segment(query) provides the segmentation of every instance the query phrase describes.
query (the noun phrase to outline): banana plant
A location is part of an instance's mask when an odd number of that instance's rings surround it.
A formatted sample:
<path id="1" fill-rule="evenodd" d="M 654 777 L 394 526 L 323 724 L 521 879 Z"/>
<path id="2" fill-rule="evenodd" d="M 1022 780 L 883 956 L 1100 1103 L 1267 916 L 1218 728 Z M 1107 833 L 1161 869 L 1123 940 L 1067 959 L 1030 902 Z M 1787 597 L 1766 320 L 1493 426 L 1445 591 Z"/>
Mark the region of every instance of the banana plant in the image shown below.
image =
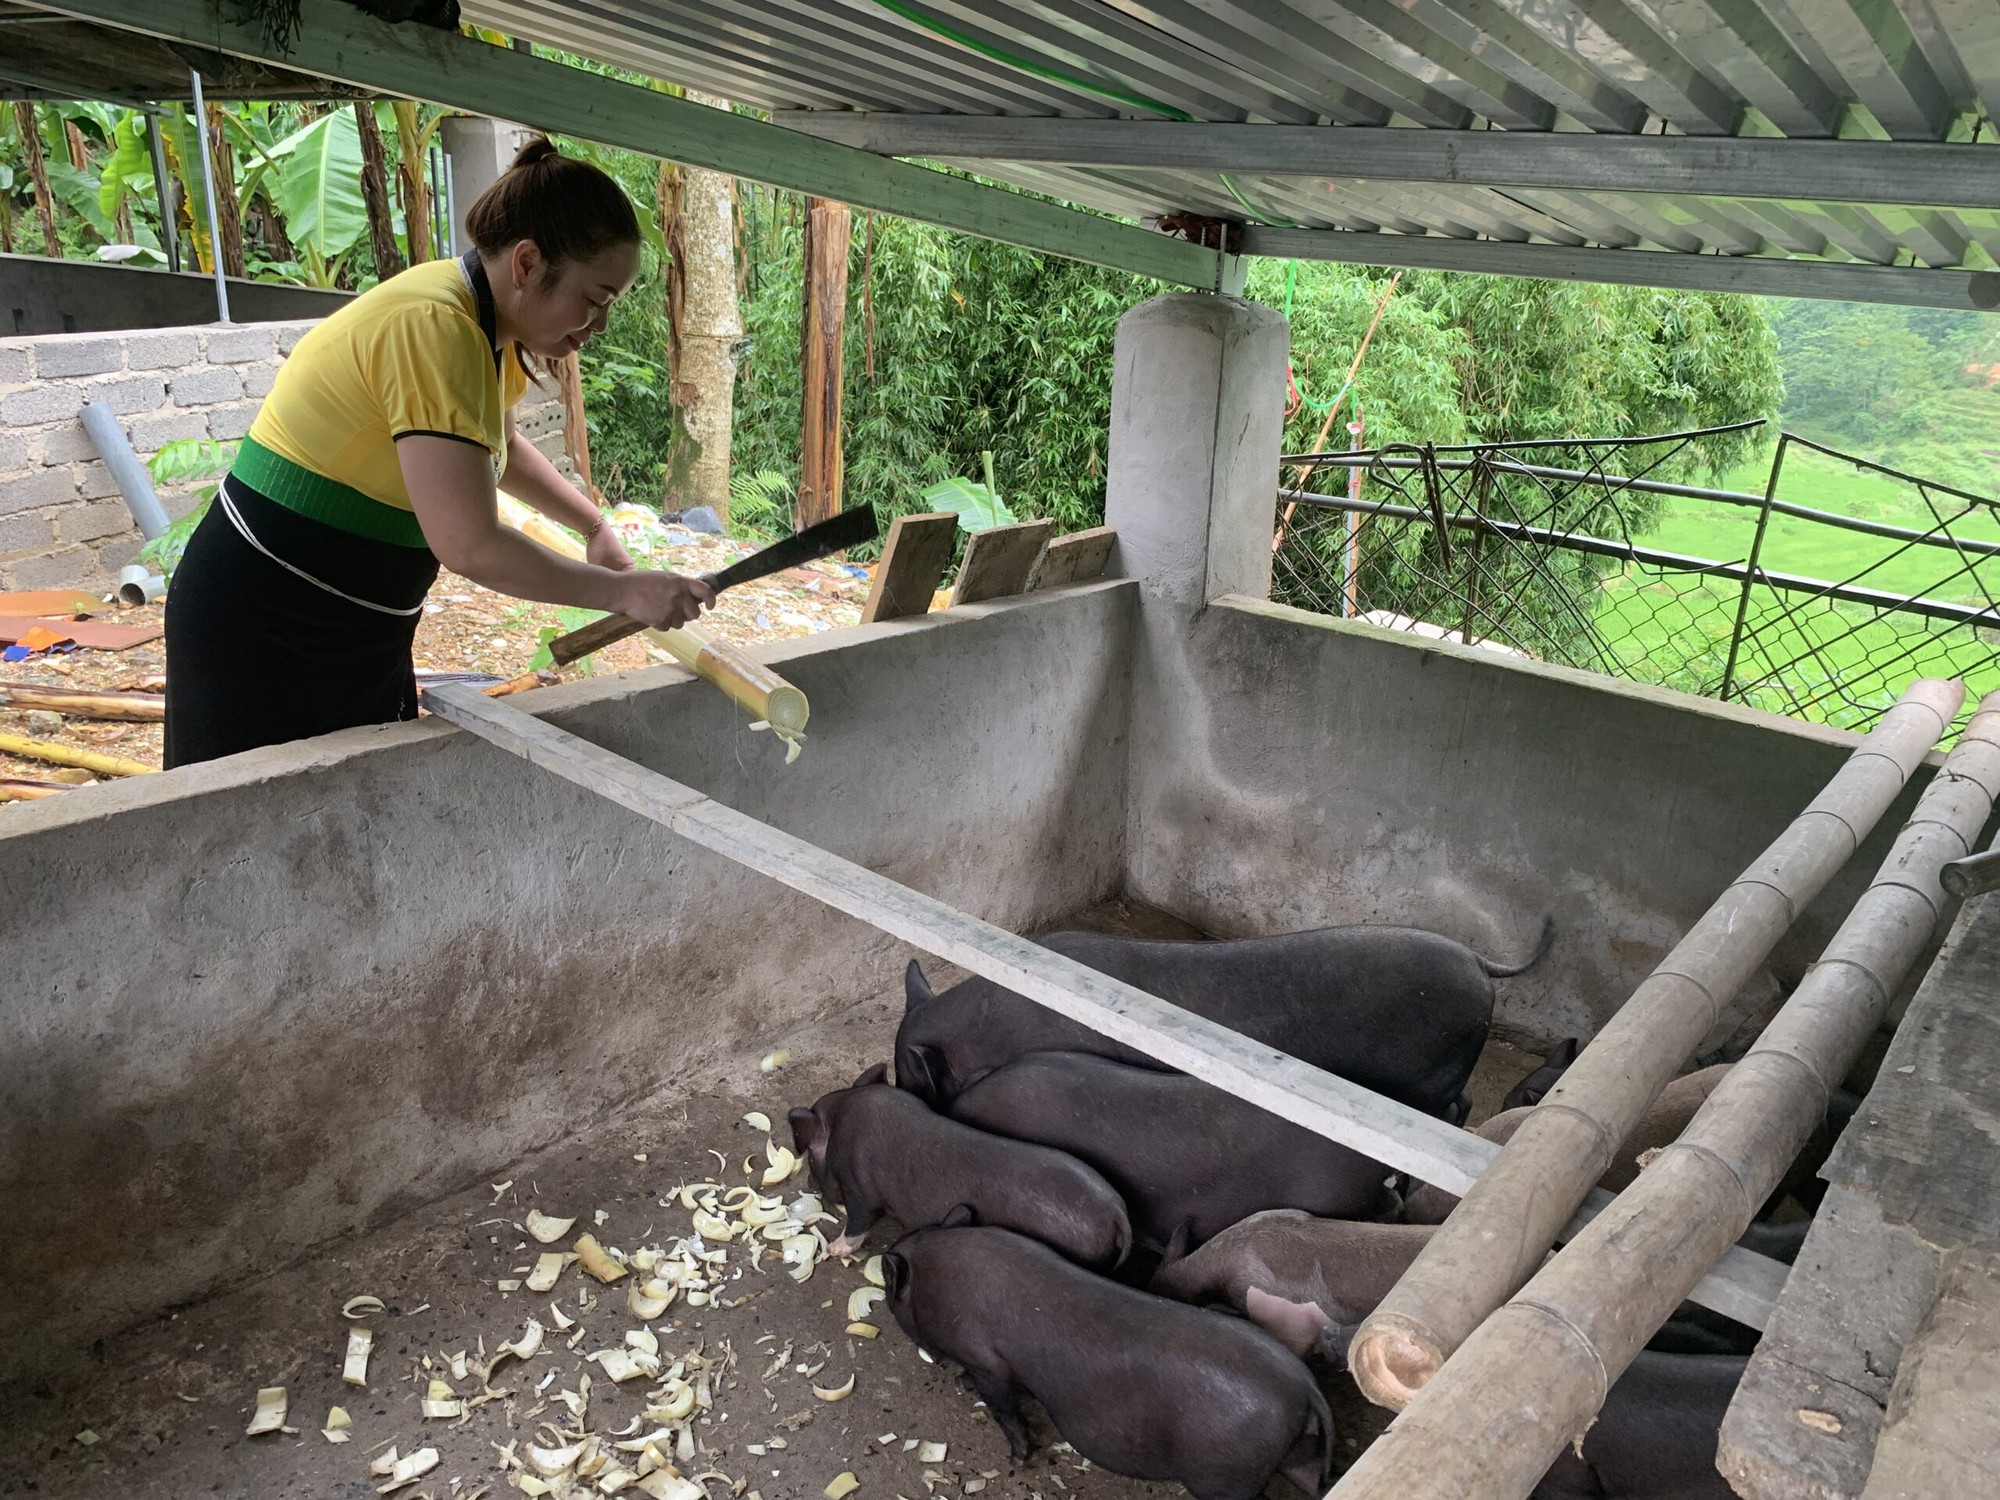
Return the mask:
<path id="1" fill-rule="evenodd" d="M 280 165 L 268 192 L 284 221 L 287 234 L 299 252 L 301 264 L 311 285 L 334 286 L 347 256 L 368 233 L 366 206 L 360 186 L 362 163 L 358 128 L 351 112 L 343 109 L 322 116 L 269 147 L 269 157 Z"/>

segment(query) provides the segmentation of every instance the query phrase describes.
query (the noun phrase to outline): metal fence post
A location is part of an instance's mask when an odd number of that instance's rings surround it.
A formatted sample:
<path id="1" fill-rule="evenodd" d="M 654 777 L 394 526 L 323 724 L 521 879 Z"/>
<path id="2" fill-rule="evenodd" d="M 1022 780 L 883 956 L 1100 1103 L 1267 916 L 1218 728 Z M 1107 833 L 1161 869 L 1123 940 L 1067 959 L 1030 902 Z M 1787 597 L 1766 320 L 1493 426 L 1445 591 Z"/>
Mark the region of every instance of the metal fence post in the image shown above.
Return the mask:
<path id="1" fill-rule="evenodd" d="M 1789 433 L 1781 433 L 1774 455 L 1755 529 L 1752 546 L 1746 564 L 1723 677 L 1715 697 L 1727 702 L 1733 690 L 1735 672 L 1739 659 L 1751 593 L 1754 587 L 1772 508 L 1789 440 Z"/>

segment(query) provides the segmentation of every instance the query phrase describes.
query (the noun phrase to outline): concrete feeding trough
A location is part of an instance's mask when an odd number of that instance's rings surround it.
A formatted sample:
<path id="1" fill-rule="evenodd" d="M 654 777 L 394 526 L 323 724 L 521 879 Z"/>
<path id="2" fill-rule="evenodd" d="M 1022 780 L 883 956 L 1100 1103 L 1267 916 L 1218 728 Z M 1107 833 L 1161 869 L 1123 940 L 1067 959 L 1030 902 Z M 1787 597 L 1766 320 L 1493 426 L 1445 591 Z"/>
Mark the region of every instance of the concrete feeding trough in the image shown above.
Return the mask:
<path id="1" fill-rule="evenodd" d="M 1461 1130 L 1284 1059 L 1015 936 L 1111 898 L 1149 905 L 1223 937 L 1365 921 L 1424 926 L 1490 954 L 1525 951 L 1550 912 L 1559 937 L 1547 964 L 1502 987 L 1496 1032 L 1526 1045 L 1595 1034 L 1709 906 L 1843 766 L 1856 735 L 1269 604 L 1271 510 L 1287 339 L 1277 314 L 1229 298 L 1168 295 L 1131 311 L 1118 333 L 1108 497 L 1116 576 L 833 633 L 760 653 L 815 704 L 812 747 L 794 766 L 728 702 L 676 666 L 539 691 L 521 707 L 447 687 L 428 694 L 434 718 L 281 746 L 12 811 L 1 828 L 0 1193 L 16 1223 L 61 1227 L 59 1257 L 43 1235 L 0 1238 L 0 1377 L 31 1377 L 105 1337 L 473 1188 L 511 1294 L 554 1239 L 516 1162 L 641 1103 L 695 1099 L 739 1056 L 725 1126 L 782 1115 L 801 1028 L 853 1020 L 851 1044 L 884 1056 L 893 1020 L 879 1011 L 913 954 L 947 958 L 1415 1176 L 1463 1191 L 1496 1150 Z M 1934 757 L 1881 797 L 1888 810 L 1720 1009 L 1709 1046 L 1732 1038 L 1817 958 L 1931 776 Z M 1734 1251 L 1697 1294 L 1760 1326 L 1775 1294 L 1767 1263 Z M 859 1263 L 837 1284 L 785 1289 L 843 1323 L 870 1312 Z M 542 1202 L 609 1244 L 616 1229 L 543 1183 Z M 817 1380 L 824 1411 L 861 1383 L 832 1365 Z M 656 1146 L 628 1141 L 618 1160 L 657 1176 Z M 629 1289 L 589 1282 L 589 1292 L 623 1308 Z"/>

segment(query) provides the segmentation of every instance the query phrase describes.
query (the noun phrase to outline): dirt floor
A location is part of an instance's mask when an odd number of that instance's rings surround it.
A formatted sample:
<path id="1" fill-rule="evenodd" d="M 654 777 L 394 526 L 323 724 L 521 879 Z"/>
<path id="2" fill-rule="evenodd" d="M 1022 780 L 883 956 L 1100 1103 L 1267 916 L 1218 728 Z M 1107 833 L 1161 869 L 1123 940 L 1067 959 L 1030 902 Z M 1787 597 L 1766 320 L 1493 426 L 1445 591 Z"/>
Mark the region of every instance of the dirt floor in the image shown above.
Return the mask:
<path id="1" fill-rule="evenodd" d="M 618 1385 L 587 1355 L 626 1348 L 643 1323 L 627 1307 L 627 1282 L 604 1287 L 570 1264 L 548 1296 L 512 1289 L 543 1251 L 565 1249 L 584 1231 L 628 1254 L 693 1232 L 676 1190 L 690 1182 L 744 1183 L 743 1162 L 764 1168 L 766 1134 L 743 1117 L 761 1110 L 786 1145 L 785 1110 L 850 1082 L 865 1065 L 887 1058 L 902 998 L 883 994 L 791 1036 L 773 1036 L 659 1102 L 633 1109 L 385 1227 L 97 1345 L 87 1358 L 27 1386 L 0 1386 L 0 1496 L 259 1499 L 372 1496 L 386 1482 L 369 1468 L 392 1444 L 402 1456 L 433 1448 L 437 1465 L 397 1494 L 405 1500 L 514 1496 L 505 1453 L 559 1442 L 548 1426 L 572 1423 L 560 1395 L 591 1381 L 583 1427 L 609 1441 L 658 1430 L 645 1414 L 660 1382 L 643 1376 Z M 849 1296 L 866 1285 L 864 1260 L 822 1262 L 799 1283 L 771 1253 L 755 1269 L 733 1242 L 714 1306 L 675 1304 L 648 1325 L 666 1367 L 692 1353 L 728 1364 L 714 1374 L 713 1407 L 690 1426 L 698 1450 L 682 1471 L 703 1478 L 709 1500 L 754 1493 L 762 1500 L 815 1500 L 843 1472 L 859 1480 L 854 1500 L 984 1495 L 1006 1500 L 1109 1500 L 1182 1491 L 1123 1479 L 1093 1468 L 1049 1435 L 1025 1466 L 1011 1463 L 1003 1437 L 952 1373 L 923 1361 L 882 1306 L 865 1311 L 879 1337 L 850 1334 Z M 540 1353 L 492 1371 L 494 1398 L 461 1418 L 424 1419 L 419 1406 L 438 1378 L 460 1399 L 481 1393 L 479 1374 L 454 1375 L 454 1355 L 478 1364 L 534 1317 L 549 1330 Z M 1342 1376 L 1328 1378 L 1343 1467 L 1388 1421 Z M 1496 1042 L 1472 1082 L 1477 1120 L 1539 1059 Z M 1191 929 L 1147 909 L 1112 903 L 1081 915 L 1077 924 L 1155 936 L 1194 936 Z M 290 1431 L 245 1436 L 260 1387 L 285 1387 Z M 365 1389 L 342 1384 L 342 1355 L 352 1328 L 374 1331 Z M 530 1209 L 578 1222 L 557 1244 L 535 1244 L 524 1229 Z M 321 1431 L 336 1404 L 351 1415 L 350 1442 L 331 1444 Z M 342 1305 L 363 1294 L 382 1299 L 384 1311 L 353 1323 Z M 808 1190 L 803 1171 L 771 1192 L 791 1202 Z M 838 1389 L 852 1376 L 852 1395 L 829 1403 L 812 1389 Z M 895 1231 L 878 1226 L 867 1250 L 886 1249 Z M 778 1048 L 790 1057 L 770 1072 L 761 1063 Z M 945 1444 L 941 1460 L 912 1445 Z M 939 965 L 939 985 L 961 976 Z"/>
<path id="2" fill-rule="evenodd" d="M 158 722 L 103 722 L 11 707 L 3 699 L 8 683 L 54 687 L 163 691 L 166 656 L 164 638 L 122 651 L 87 650 L 38 654 L 20 663 L 0 664 L 0 733 L 113 755 L 156 769 L 160 766 L 162 727 Z M 596 615 L 511 599 L 450 573 L 441 573 L 429 596 L 412 653 L 419 672 L 474 672 L 509 680 L 528 670 L 544 629 L 569 630 Z M 745 645 L 812 634 L 858 623 L 870 582 L 865 570 L 827 559 L 725 590 L 701 626 L 717 638 Z M 661 565 L 692 575 L 714 572 L 755 549 L 738 541 L 669 529 Z M 561 678 L 633 670 L 660 659 L 643 639 L 633 637 L 561 672 Z M 91 618 L 117 624 L 161 624 L 164 602 L 136 608 L 106 607 Z M 55 768 L 41 761 L 0 752 L 0 778 L 48 779 Z M 286 663 L 274 658 L 269 670 L 282 677 Z"/>

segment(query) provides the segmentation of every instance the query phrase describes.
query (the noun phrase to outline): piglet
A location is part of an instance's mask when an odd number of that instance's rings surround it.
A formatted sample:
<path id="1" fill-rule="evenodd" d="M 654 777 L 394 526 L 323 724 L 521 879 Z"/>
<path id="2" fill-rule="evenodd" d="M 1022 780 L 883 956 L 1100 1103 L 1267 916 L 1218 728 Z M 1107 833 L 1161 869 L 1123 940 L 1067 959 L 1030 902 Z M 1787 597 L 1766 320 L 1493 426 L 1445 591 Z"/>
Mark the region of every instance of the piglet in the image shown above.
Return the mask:
<path id="1" fill-rule="evenodd" d="M 1531 1500 L 1735 1500 L 1735 1492 L 1715 1467 L 1720 1426 L 1748 1361 L 1736 1355 L 1684 1355 L 1642 1352 L 1613 1386 L 1599 1416 L 1582 1437 L 1580 1453 L 1567 1447 L 1533 1492 Z"/>
<path id="2" fill-rule="evenodd" d="M 955 1204 L 967 1204 L 980 1222 L 1021 1232 L 1092 1268 L 1111 1269 L 1122 1263 L 1131 1247 L 1132 1233 L 1124 1201 L 1094 1169 L 1060 1151 L 988 1133 L 933 1113 L 919 1098 L 887 1084 L 885 1063 L 867 1069 L 851 1087 L 822 1096 L 810 1109 L 796 1108 L 788 1113 L 797 1150 L 807 1161 L 814 1188 L 846 1210 L 846 1226 L 832 1253 L 849 1253 L 884 1211 L 910 1229 L 938 1223 Z"/>
<path id="3" fill-rule="evenodd" d="M 1335 1427 L 1325 1401 L 1305 1366 L 1267 1335 L 1237 1318 L 1175 1303 L 1092 1275 L 1031 1240 L 1003 1229 L 968 1227 L 963 1209 L 947 1216 L 944 1227 L 921 1229 L 901 1239 L 883 1259 L 889 1306 L 904 1332 L 931 1355 L 960 1364 L 1008 1439 L 1014 1458 L 1025 1460 L 1033 1444 L 1016 1398 L 1023 1392 L 1039 1400 L 1058 1430 L 1080 1455 L 1113 1472 L 1141 1479 L 1179 1481 L 1199 1500 L 1255 1500 L 1278 1471 L 1311 1497 L 1328 1489 Z"/>
<path id="4" fill-rule="evenodd" d="M 1289 1209 L 1260 1212 L 1230 1227 L 1183 1259 L 1172 1248 L 1150 1286 L 1153 1292 L 1195 1305 L 1221 1304 L 1241 1313 L 1302 1357 L 1320 1357 L 1336 1368 L 1345 1368 L 1347 1349 L 1359 1324 L 1376 1308 L 1436 1231 L 1433 1225 L 1386 1224 L 1325 1219 Z"/>
<path id="5" fill-rule="evenodd" d="M 970 1126 L 1065 1151 L 1094 1167 L 1129 1204 L 1136 1240 L 1152 1249 L 1163 1248 L 1179 1230 L 1190 1248 L 1259 1210 L 1288 1206 L 1326 1217 L 1379 1217 L 1396 1206 L 1383 1165 L 1192 1077 L 1138 1068 L 1090 1054 L 1054 1051 L 1031 1053 L 987 1075 L 955 1099 L 950 1113 Z"/>

